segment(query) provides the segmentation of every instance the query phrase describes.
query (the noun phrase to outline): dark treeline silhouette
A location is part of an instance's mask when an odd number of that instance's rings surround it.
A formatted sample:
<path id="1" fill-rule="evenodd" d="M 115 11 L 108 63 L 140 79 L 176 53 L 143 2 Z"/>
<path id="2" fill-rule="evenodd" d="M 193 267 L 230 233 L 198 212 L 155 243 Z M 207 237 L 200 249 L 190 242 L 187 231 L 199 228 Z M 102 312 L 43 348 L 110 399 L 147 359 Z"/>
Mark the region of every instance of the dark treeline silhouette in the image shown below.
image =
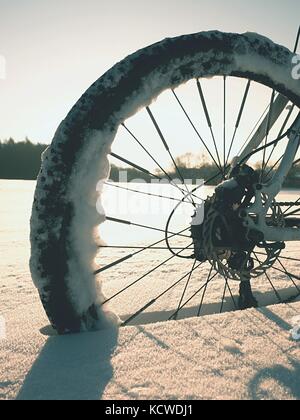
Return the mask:
<path id="1" fill-rule="evenodd" d="M 46 149 L 47 145 L 31 143 L 28 139 L 22 142 L 16 142 L 12 139 L 0 143 L 0 179 L 17 179 L 32 180 L 36 179 L 40 168 L 42 152 Z"/>
<path id="2" fill-rule="evenodd" d="M 41 154 L 48 146 L 44 144 L 34 144 L 28 139 L 22 142 L 16 142 L 12 139 L 0 143 L 0 179 L 14 179 L 35 180 L 38 174 L 41 163 Z M 211 164 L 205 156 L 195 156 L 190 153 L 176 158 L 176 163 L 183 178 L 192 182 L 202 179 L 207 180 L 214 178 L 208 185 L 216 185 L 221 181 L 221 176 L 215 177 L 217 171 L 215 165 Z M 125 180 L 121 173 L 126 171 L 126 179 L 128 182 L 142 180 L 150 182 L 152 177 L 133 168 L 121 168 L 115 165 L 111 165 L 110 180 L 117 182 Z M 284 187 L 289 188 L 300 188 L 300 163 L 292 168 L 285 182 Z M 180 178 L 174 169 L 169 169 L 167 172 L 172 179 Z M 156 169 L 155 174 L 162 178 L 167 177 Z"/>

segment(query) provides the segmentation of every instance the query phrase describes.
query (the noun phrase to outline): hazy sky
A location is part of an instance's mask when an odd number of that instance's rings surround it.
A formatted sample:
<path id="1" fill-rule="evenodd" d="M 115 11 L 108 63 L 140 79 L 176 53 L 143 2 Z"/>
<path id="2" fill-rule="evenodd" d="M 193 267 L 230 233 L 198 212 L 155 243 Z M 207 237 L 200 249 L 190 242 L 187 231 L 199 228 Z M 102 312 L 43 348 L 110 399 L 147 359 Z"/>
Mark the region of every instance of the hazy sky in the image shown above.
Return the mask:
<path id="1" fill-rule="evenodd" d="M 20 141 L 26 136 L 35 141 L 50 142 L 56 128 L 74 103 L 90 84 L 100 76 L 116 62 L 137 49 L 157 41 L 165 37 L 213 29 L 241 32 L 252 31 L 261 33 L 280 43 L 292 48 L 300 18 L 300 0 L 179 0 L 130 0 L 126 1 L 116 0 L 104 1 L 98 0 L 0 0 L 0 55 L 6 58 L 6 79 L 2 81 L 0 72 L 0 140 L 11 136 Z"/>

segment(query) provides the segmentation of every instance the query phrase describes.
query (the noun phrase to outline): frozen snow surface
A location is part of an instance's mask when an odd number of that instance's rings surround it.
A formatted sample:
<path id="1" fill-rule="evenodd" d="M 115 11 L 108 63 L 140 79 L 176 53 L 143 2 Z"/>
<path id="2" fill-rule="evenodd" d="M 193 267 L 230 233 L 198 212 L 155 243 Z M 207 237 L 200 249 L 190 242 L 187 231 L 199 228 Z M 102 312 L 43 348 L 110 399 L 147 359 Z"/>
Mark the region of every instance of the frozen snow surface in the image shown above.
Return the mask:
<path id="1" fill-rule="evenodd" d="M 0 314 L 6 321 L 6 339 L 0 339 L 0 399 L 187 399 L 300 399 L 300 342 L 293 339 L 290 332 L 295 318 L 300 315 L 300 302 L 286 305 L 269 306 L 262 309 L 228 313 L 168 322 L 135 326 L 61 337 L 49 335 L 48 321 L 40 304 L 37 292 L 32 283 L 28 267 L 29 251 L 29 229 L 30 203 L 33 195 L 34 183 L 28 182 L 0 181 L 0 252 L 2 257 L 0 261 Z"/>
<path id="2" fill-rule="evenodd" d="M 106 330 L 78 335 L 58 337 L 48 337 L 41 334 L 39 329 L 48 323 L 39 304 L 35 298 L 33 302 L 6 313 L 8 338 L 0 343 L 0 399 L 9 399 L 183 399 L 300 399 L 300 355 L 299 342 L 293 341 L 290 334 L 291 319 L 300 313 L 300 303 L 270 307 L 260 310 L 250 310 L 243 312 L 209 316 L 199 319 L 193 318 L 189 320 Z"/>

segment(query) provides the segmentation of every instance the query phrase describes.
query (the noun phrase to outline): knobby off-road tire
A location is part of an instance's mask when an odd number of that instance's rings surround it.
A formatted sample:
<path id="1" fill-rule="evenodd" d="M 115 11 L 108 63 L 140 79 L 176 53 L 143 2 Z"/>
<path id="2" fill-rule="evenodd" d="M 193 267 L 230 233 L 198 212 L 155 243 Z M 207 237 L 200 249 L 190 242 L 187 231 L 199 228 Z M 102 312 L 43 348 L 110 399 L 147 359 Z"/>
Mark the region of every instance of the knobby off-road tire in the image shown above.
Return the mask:
<path id="1" fill-rule="evenodd" d="M 229 75 L 248 78 L 275 89 L 300 107 L 300 81 L 292 78 L 292 52 L 256 34 L 240 34 L 213 32 L 199 33 L 165 40 L 136 52 L 117 64 L 90 87 L 79 100 L 59 126 L 51 145 L 44 154 L 36 189 L 31 221 L 31 273 L 49 320 L 58 333 L 76 332 L 102 328 L 118 321 L 116 317 L 101 306 L 104 298 L 93 274 L 93 260 L 97 251 L 93 236 L 94 227 L 104 221 L 104 216 L 99 215 L 96 210 L 97 193 L 96 185 L 99 180 L 107 177 L 109 173 L 108 153 L 120 124 L 154 99 L 164 90 L 176 87 L 192 78 L 210 77 L 216 75 Z"/>

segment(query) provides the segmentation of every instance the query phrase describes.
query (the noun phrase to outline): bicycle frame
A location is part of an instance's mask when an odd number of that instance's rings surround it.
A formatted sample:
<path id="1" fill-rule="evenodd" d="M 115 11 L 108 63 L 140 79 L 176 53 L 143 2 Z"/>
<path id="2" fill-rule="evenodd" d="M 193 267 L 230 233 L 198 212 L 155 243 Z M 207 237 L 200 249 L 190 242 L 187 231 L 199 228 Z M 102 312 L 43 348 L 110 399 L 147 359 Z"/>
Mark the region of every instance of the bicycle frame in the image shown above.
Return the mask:
<path id="1" fill-rule="evenodd" d="M 263 233 L 266 241 L 300 241 L 300 228 L 289 228 L 271 227 L 267 225 L 266 218 L 268 212 L 275 198 L 281 190 L 285 179 L 289 172 L 293 164 L 300 142 L 300 118 L 298 118 L 294 128 L 288 137 L 289 139 L 285 154 L 278 169 L 275 173 L 270 182 L 261 185 L 257 185 L 254 202 L 246 211 L 247 215 L 244 222 L 246 226 L 252 229 L 257 229 Z M 272 127 L 288 103 L 287 99 L 280 94 L 275 102 L 271 118 L 269 122 L 266 117 L 254 135 L 245 147 L 240 156 L 234 158 L 233 165 L 242 159 L 258 147 L 262 142 L 265 136 L 267 124 Z M 249 214 L 256 215 L 255 221 Z"/>

